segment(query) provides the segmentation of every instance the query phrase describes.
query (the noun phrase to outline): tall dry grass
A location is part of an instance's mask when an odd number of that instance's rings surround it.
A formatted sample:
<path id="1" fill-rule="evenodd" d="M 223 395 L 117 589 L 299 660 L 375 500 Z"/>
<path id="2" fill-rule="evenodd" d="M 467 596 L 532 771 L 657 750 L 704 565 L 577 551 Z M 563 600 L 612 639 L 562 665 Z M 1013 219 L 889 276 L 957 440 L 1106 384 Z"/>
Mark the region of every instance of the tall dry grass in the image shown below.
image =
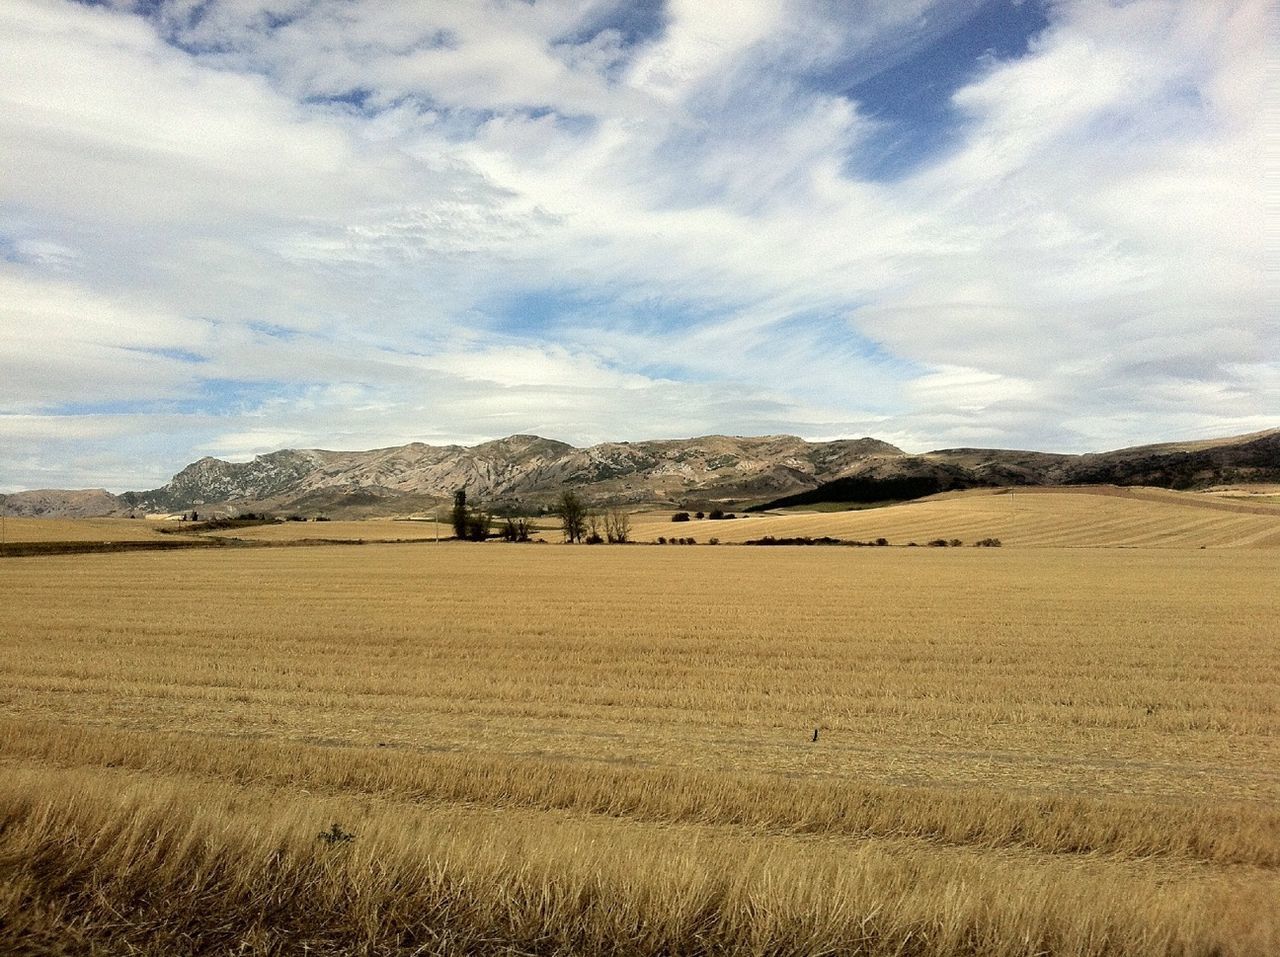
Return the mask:
<path id="1" fill-rule="evenodd" d="M 11 941 L 107 940 L 118 953 L 636 954 L 1099 955 L 1253 955 L 1280 942 L 1267 911 L 1276 898 L 1276 878 L 1208 879 L 1194 874 L 1149 876 L 1087 862 L 1070 864 L 940 852 L 927 846 L 816 843 L 707 829 L 621 827 L 570 818 L 493 816 L 464 810 L 429 811 L 210 785 L 194 791 L 182 780 L 122 780 L 116 773 L 20 771 L 0 783 L 0 870 L 9 891 L 3 916 Z M 331 844 L 317 838 L 330 822 L 347 821 L 351 842 Z"/>
<path id="2" fill-rule="evenodd" d="M 73 728 L 29 721 L 0 720 L 0 759 L 56 767 L 112 767 L 152 774 L 183 774 L 206 780 L 336 795 L 363 795 L 402 802 L 555 810 L 655 823 L 685 823 L 741 827 L 753 832 L 874 838 L 918 838 L 938 844 L 995 849 L 1023 848 L 1053 855 L 1107 854 L 1138 859 L 1159 858 L 1216 864 L 1280 868 L 1280 808 L 1256 803 L 1160 803 L 1116 796 L 1032 795 L 992 791 L 870 786 L 856 782 L 708 772 L 685 768 L 633 768 L 476 754 L 404 752 L 302 745 L 290 742 L 225 740 Z"/>

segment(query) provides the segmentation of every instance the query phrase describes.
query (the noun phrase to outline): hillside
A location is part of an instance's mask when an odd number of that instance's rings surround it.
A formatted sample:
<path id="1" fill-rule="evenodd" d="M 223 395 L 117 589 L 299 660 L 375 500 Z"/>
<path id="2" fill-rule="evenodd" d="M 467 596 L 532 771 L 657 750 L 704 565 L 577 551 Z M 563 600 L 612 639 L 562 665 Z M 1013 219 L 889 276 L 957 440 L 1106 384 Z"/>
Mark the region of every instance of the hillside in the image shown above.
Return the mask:
<path id="1" fill-rule="evenodd" d="M 768 509 L 810 504 L 903 501 L 952 490 L 1016 486 L 1109 485 L 1193 489 L 1235 483 L 1280 482 L 1280 429 L 1223 439 L 1155 445 L 1080 455 L 1013 450 L 960 448 L 911 454 L 873 437 L 812 443 L 789 435 L 754 437 L 708 436 L 689 439 L 605 443 L 585 448 L 531 435 L 516 435 L 470 447 L 413 444 L 369 451 L 279 450 L 240 464 L 207 457 L 186 467 L 160 488 L 115 496 L 101 490 L 21 492 L 8 496 L 9 514 L 77 517 L 203 509 L 291 511 L 350 519 L 428 511 L 448 501 L 456 489 L 465 489 L 472 501 L 529 512 L 547 508 L 565 488 L 576 489 L 596 503 Z"/>
<path id="2" fill-rule="evenodd" d="M 163 488 L 120 496 L 124 505 L 151 510 L 174 510 L 227 503 L 280 510 L 327 511 L 355 517 L 418 510 L 448 501 L 456 489 L 465 488 L 472 499 L 527 509 L 550 503 L 565 488 L 585 489 L 595 499 L 624 503 L 678 503 L 692 496 L 737 501 L 767 498 L 815 487 L 854 468 L 872 456 L 902 457 L 905 452 L 872 438 L 813 443 L 791 436 L 740 437 L 710 436 L 684 440 L 606 443 L 582 449 L 534 436 L 518 435 L 470 447 L 415 444 L 365 452 L 283 450 L 237 464 L 207 457 L 187 467 Z"/>
<path id="3" fill-rule="evenodd" d="M 832 512 L 794 512 L 740 517 L 734 520 L 671 522 L 668 513 L 651 513 L 632 522 L 636 540 L 653 541 L 659 536 L 692 537 L 703 544 L 714 537 L 727 544 L 763 538 L 827 537 L 868 542 L 883 537 L 895 546 L 914 542 L 922 546 L 935 539 L 960 539 L 966 546 L 984 538 L 997 538 L 1006 546 L 1071 547 L 1280 547 L 1280 505 L 1243 502 L 1194 493 L 1145 488 L 1087 487 L 984 489 L 946 493 L 912 502 L 863 510 Z"/>
<path id="4" fill-rule="evenodd" d="M 958 448 L 885 459 L 869 458 L 856 469 L 814 488 L 759 504 L 757 510 L 826 503 L 906 500 L 946 491 L 991 487 L 1092 485 L 1140 486 L 1171 489 L 1201 489 L 1220 484 L 1275 482 L 1280 475 L 1280 429 L 1213 440 L 1140 446 L 1100 453 L 1073 455 L 1015 450 Z"/>
<path id="5" fill-rule="evenodd" d="M 43 517 L 82 518 L 109 515 L 128 507 L 121 499 L 103 489 L 75 490 L 60 490 L 43 489 L 15 492 L 4 497 L 8 514 L 32 517 Z"/>

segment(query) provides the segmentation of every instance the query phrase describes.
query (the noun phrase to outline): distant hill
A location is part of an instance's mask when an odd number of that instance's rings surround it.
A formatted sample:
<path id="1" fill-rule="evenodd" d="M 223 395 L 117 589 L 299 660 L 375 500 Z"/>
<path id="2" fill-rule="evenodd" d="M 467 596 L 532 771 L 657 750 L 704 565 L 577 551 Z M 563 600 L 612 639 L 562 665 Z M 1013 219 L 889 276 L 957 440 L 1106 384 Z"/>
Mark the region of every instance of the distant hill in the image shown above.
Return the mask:
<path id="1" fill-rule="evenodd" d="M 369 451 L 280 450 L 240 464 L 207 457 L 186 467 L 160 488 L 114 496 L 102 490 L 21 492 L 7 497 L 9 514 L 79 516 L 190 510 L 264 510 L 351 517 L 407 513 L 447 503 L 456 489 L 465 488 L 471 501 L 529 511 L 550 505 L 565 487 L 576 489 L 593 501 L 626 504 L 734 507 L 903 500 L 954 489 L 1024 485 L 1116 484 L 1188 489 L 1227 483 L 1280 482 L 1280 433 L 1279 429 L 1225 439 L 1156 445 L 1081 455 L 993 449 L 948 449 L 913 455 L 874 437 L 813 443 L 788 435 L 753 437 L 709 436 L 688 439 L 608 443 L 582 448 L 531 435 L 516 435 L 470 447 L 413 444 Z"/>
<path id="2" fill-rule="evenodd" d="M 872 542 L 883 537 L 892 545 L 959 540 L 969 547 L 982 540 L 998 539 L 1004 546 L 1069 547 L 1280 548 L 1280 499 L 1225 498 L 1210 494 L 1141 487 L 1091 486 L 1047 486 L 957 491 L 877 508 L 826 511 L 808 510 L 783 511 L 728 520 L 695 519 L 674 526 L 665 512 L 637 516 L 632 530 L 637 541 L 651 541 L 674 534 L 705 543 L 714 538 L 725 544 L 764 539 L 835 539 L 851 542 Z"/>
<path id="3" fill-rule="evenodd" d="M 102 489 L 78 490 L 58 490 L 43 489 L 12 493 L 6 496 L 6 506 L 8 514 L 33 517 L 87 518 L 113 514 L 127 508 L 122 499 Z"/>
<path id="4" fill-rule="evenodd" d="M 1141 446 L 1100 453 L 1076 455 L 996 449 L 948 449 L 884 460 L 871 459 L 842 476 L 808 489 L 757 504 L 755 510 L 826 503 L 903 501 L 945 491 L 1008 486 L 1057 486 L 1090 485 L 1142 486 L 1181 490 L 1203 488 L 1219 484 L 1273 482 L 1280 479 L 1280 429 L 1220 439 Z"/>

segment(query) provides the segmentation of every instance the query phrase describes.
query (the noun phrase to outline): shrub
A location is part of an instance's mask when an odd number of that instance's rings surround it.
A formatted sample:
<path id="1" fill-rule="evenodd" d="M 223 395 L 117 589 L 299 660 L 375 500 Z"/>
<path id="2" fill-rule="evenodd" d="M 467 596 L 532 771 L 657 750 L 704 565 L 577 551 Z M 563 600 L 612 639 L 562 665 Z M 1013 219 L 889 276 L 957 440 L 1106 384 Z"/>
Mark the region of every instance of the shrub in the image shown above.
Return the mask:
<path id="1" fill-rule="evenodd" d="M 926 544 L 931 547 L 947 547 L 948 543 L 946 539 L 939 538 L 931 540 Z"/>
<path id="2" fill-rule="evenodd" d="M 683 511 L 674 513 L 671 518 L 671 522 L 686 522 L 690 521 L 690 516 L 688 512 Z"/>
<path id="3" fill-rule="evenodd" d="M 1002 547 L 1002 542 L 997 538 L 984 538 L 974 543 L 974 547 Z"/>
<path id="4" fill-rule="evenodd" d="M 657 543 L 661 545 L 667 543 L 667 539 L 663 536 L 658 536 Z"/>
<path id="5" fill-rule="evenodd" d="M 886 538 L 882 537 L 876 539 L 874 544 L 877 546 L 888 546 L 889 542 Z"/>
<path id="6" fill-rule="evenodd" d="M 698 520 L 704 519 L 705 515 L 703 511 L 697 511 L 694 517 Z"/>
<path id="7" fill-rule="evenodd" d="M 951 547 L 959 547 L 963 545 L 962 539 L 954 538 L 949 540 L 947 544 Z"/>
<path id="8" fill-rule="evenodd" d="M 708 543 L 711 545 L 718 545 L 721 541 L 716 537 L 710 538 Z"/>
<path id="9" fill-rule="evenodd" d="M 725 516 L 724 512 L 719 509 L 714 509 L 709 514 L 709 519 L 714 520 L 723 520 Z"/>
<path id="10" fill-rule="evenodd" d="M 331 846 L 349 843 L 355 839 L 355 834 L 344 830 L 339 824 L 335 822 L 331 826 L 328 831 L 323 831 L 318 834 L 317 839 Z"/>

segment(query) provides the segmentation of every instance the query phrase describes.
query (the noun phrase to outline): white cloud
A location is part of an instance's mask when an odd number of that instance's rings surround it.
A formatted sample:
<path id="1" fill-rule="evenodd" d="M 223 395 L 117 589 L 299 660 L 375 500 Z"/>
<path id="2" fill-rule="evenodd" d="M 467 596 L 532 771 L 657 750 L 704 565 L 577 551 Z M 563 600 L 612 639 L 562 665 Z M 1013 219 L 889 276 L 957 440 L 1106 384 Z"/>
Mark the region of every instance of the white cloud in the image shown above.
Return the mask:
<path id="1" fill-rule="evenodd" d="M 122 410 L 109 420 L 142 425 L 83 441 L 123 449 L 111 475 L 166 455 L 170 471 L 202 449 L 243 456 L 276 442 L 354 447 L 533 430 L 576 441 L 710 432 L 795 431 L 815 436 L 874 432 L 915 447 L 979 442 L 1079 449 L 1256 427 L 1279 418 L 1275 316 L 1265 279 L 1266 70 L 1269 17 L 1265 1 L 1063 0 L 1025 58 L 991 64 L 953 99 L 963 118 L 952 149 L 897 182 L 858 182 L 846 163 L 880 127 L 819 77 L 840 68 L 848 86 L 960 25 L 977 3 L 866 3 L 856 18 L 811 0 L 669 4 L 662 33 L 628 49 L 617 32 L 586 35 L 619 4 L 257 0 L 171 1 L 153 23 L 131 12 L 52 0 L 12 0 L 0 8 L 0 254 L 0 421 L 40 424 L 0 483 L 76 473 L 71 452 L 85 407 Z"/>

